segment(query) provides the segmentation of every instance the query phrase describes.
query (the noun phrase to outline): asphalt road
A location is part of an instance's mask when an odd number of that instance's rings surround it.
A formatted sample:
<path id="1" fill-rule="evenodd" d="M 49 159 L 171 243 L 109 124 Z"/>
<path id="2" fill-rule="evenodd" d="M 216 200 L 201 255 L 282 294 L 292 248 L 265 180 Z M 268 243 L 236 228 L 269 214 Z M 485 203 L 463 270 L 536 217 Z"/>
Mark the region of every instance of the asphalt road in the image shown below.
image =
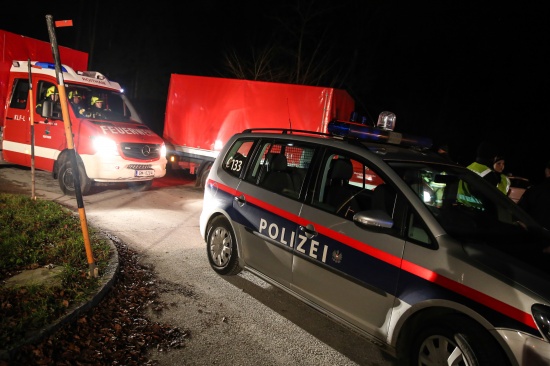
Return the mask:
<path id="1" fill-rule="evenodd" d="M 152 265 L 157 275 L 162 301 L 170 306 L 160 314 L 151 313 L 151 319 L 190 331 L 191 337 L 183 349 L 173 349 L 166 353 L 152 351 L 151 357 L 164 365 L 370 365 L 382 366 L 393 365 L 393 360 L 374 345 L 282 291 L 266 283 L 245 271 L 234 277 L 220 277 L 209 266 L 204 242 L 199 233 L 199 217 L 202 206 L 202 190 L 196 187 L 190 178 L 168 176 L 154 182 L 152 189 L 146 192 L 136 193 L 122 185 L 117 187 L 95 187 L 90 195 L 83 197 L 87 223 L 115 235 L 144 257 L 142 262 Z M 32 194 L 31 169 L 0 164 L 0 192 Z M 35 195 L 40 199 L 54 200 L 69 207 L 77 208 L 76 199 L 64 196 L 49 172 L 35 171 Z"/>

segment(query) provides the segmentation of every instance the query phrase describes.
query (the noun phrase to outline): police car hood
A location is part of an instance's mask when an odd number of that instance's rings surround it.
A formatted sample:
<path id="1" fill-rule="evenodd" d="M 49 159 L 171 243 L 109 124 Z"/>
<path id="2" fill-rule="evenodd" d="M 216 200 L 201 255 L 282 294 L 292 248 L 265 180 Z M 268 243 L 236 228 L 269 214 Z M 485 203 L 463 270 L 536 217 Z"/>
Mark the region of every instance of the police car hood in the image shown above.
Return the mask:
<path id="1" fill-rule="evenodd" d="M 550 301 L 550 254 L 544 254 L 541 248 L 546 239 L 538 235 L 525 234 L 520 237 L 513 237 L 505 238 L 497 236 L 492 240 L 479 240 L 467 242 L 463 247 L 468 256 L 472 258 L 487 270 L 498 273 L 500 277 L 515 283 L 515 287 L 522 287 Z"/>

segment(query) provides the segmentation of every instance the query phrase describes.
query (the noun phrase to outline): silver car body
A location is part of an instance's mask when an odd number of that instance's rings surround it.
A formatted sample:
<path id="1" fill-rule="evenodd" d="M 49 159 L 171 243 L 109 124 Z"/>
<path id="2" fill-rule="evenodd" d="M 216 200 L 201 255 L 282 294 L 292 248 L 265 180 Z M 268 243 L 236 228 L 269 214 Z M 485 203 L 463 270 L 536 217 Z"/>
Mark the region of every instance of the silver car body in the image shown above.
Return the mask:
<path id="1" fill-rule="evenodd" d="M 393 355 L 399 355 L 400 337 L 419 330 L 425 320 L 453 314 L 466 317 L 489 334 L 512 365 L 550 365 L 546 306 L 550 306 L 550 280 L 547 271 L 537 269 L 515 252 L 538 255 L 526 243 L 514 241 L 523 237 L 522 230 L 537 233 L 536 237 L 549 244 L 548 236 L 518 207 L 467 169 L 444 161 L 428 150 L 383 143 L 358 143 L 306 133 L 272 133 L 260 131 L 237 134 L 227 143 L 212 167 L 205 190 L 203 210 L 200 219 L 200 232 L 207 242 L 213 219 L 222 216 L 229 222 L 235 238 L 235 249 L 238 253 L 238 265 L 286 291 L 374 342 Z M 324 163 L 335 161 L 335 156 L 328 158 L 328 151 L 338 151 L 371 167 L 373 174 L 397 191 L 393 214 L 389 217 L 372 211 L 356 213 L 353 218 L 340 216 L 316 201 L 323 179 Z M 473 186 L 478 185 L 485 191 L 479 196 L 488 197 L 484 216 L 496 215 L 500 225 L 511 232 L 502 239 L 499 232 L 485 232 L 486 226 L 468 211 L 444 218 L 442 200 L 435 192 L 438 185 L 450 187 L 451 183 L 421 182 L 426 187 L 416 192 L 402 174 L 408 168 L 421 172 L 428 172 L 440 179 L 454 174 Z M 262 186 L 259 179 L 246 178 L 268 160 L 258 146 L 268 141 L 273 144 L 307 146 L 316 152 L 306 165 L 307 174 L 297 192 L 290 195 L 274 192 Z M 238 174 L 228 168 L 237 145 L 244 139 L 250 147 L 246 161 L 239 162 Z M 364 168 L 354 179 L 363 181 L 363 193 L 372 196 L 376 182 L 366 188 L 365 179 L 369 172 Z M 536 323 L 532 307 L 535 303 L 543 307 L 542 320 Z M 498 245 L 489 244 L 492 235 L 511 249 L 505 254 Z M 541 252 L 538 261 L 548 261 L 548 255 Z M 485 239 L 472 239 L 474 232 Z M 297 167 L 301 158 L 293 161 Z"/>

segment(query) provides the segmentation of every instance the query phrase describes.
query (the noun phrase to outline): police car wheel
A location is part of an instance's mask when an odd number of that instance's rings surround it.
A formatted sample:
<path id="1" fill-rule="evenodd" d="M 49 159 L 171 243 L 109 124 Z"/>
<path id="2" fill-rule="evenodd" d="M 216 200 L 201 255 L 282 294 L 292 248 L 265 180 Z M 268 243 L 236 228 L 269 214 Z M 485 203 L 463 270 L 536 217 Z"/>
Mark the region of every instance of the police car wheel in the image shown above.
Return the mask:
<path id="1" fill-rule="evenodd" d="M 410 365 L 451 365 L 474 366 L 497 365 L 509 365 L 501 349 L 496 342 L 485 329 L 475 323 L 467 317 L 447 315 L 447 316 L 433 319 L 427 323 L 421 325 L 418 332 L 412 336 L 411 359 Z"/>
<path id="2" fill-rule="evenodd" d="M 211 267 L 218 273 L 222 275 L 235 275 L 243 269 L 239 265 L 238 251 L 236 245 L 236 239 L 230 224 L 224 217 L 218 216 L 212 220 L 207 229 L 207 254 Z"/>
<path id="3" fill-rule="evenodd" d="M 61 164 L 58 174 L 58 182 L 62 191 L 65 195 L 74 196 L 76 195 L 76 191 L 74 181 L 73 170 L 70 161 L 66 161 Z M 92 182 L 87 176 L 85 172 L 84 167 L 80 164 L 78 164 L 81 192 L 82 195 L 86 195 L 91 191 Z"/>

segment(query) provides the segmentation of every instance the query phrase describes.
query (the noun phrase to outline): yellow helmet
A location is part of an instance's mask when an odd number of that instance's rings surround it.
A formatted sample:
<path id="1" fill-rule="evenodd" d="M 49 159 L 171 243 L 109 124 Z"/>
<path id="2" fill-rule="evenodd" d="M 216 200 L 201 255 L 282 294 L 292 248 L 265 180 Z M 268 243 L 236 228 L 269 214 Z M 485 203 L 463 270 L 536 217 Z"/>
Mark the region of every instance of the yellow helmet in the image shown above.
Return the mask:
<path id="1" fill-rule="evenodd" d="M 46 93 L 46 97 L 48 97 L 52 95 L 53 94 L 58 94 L 58 92 L 55 86 L 52 86 L 48 88 Z"/>
<path id="2" fill-rule="evenodd" d="M 91 100 L 91 105 L 93 105 L 98 102 L 103 102 L 103 100 L 101 98 L 97 97 L 92 97 Z"/>
<path id="3" fill-rule="evenodd" d="M 81 97 L 81 95 L 79 91 L 77 90 L 73 90 L 75 91 L 70 91 L 69 94 L 69 99 L 72 99 L 74 97 Z"/>

